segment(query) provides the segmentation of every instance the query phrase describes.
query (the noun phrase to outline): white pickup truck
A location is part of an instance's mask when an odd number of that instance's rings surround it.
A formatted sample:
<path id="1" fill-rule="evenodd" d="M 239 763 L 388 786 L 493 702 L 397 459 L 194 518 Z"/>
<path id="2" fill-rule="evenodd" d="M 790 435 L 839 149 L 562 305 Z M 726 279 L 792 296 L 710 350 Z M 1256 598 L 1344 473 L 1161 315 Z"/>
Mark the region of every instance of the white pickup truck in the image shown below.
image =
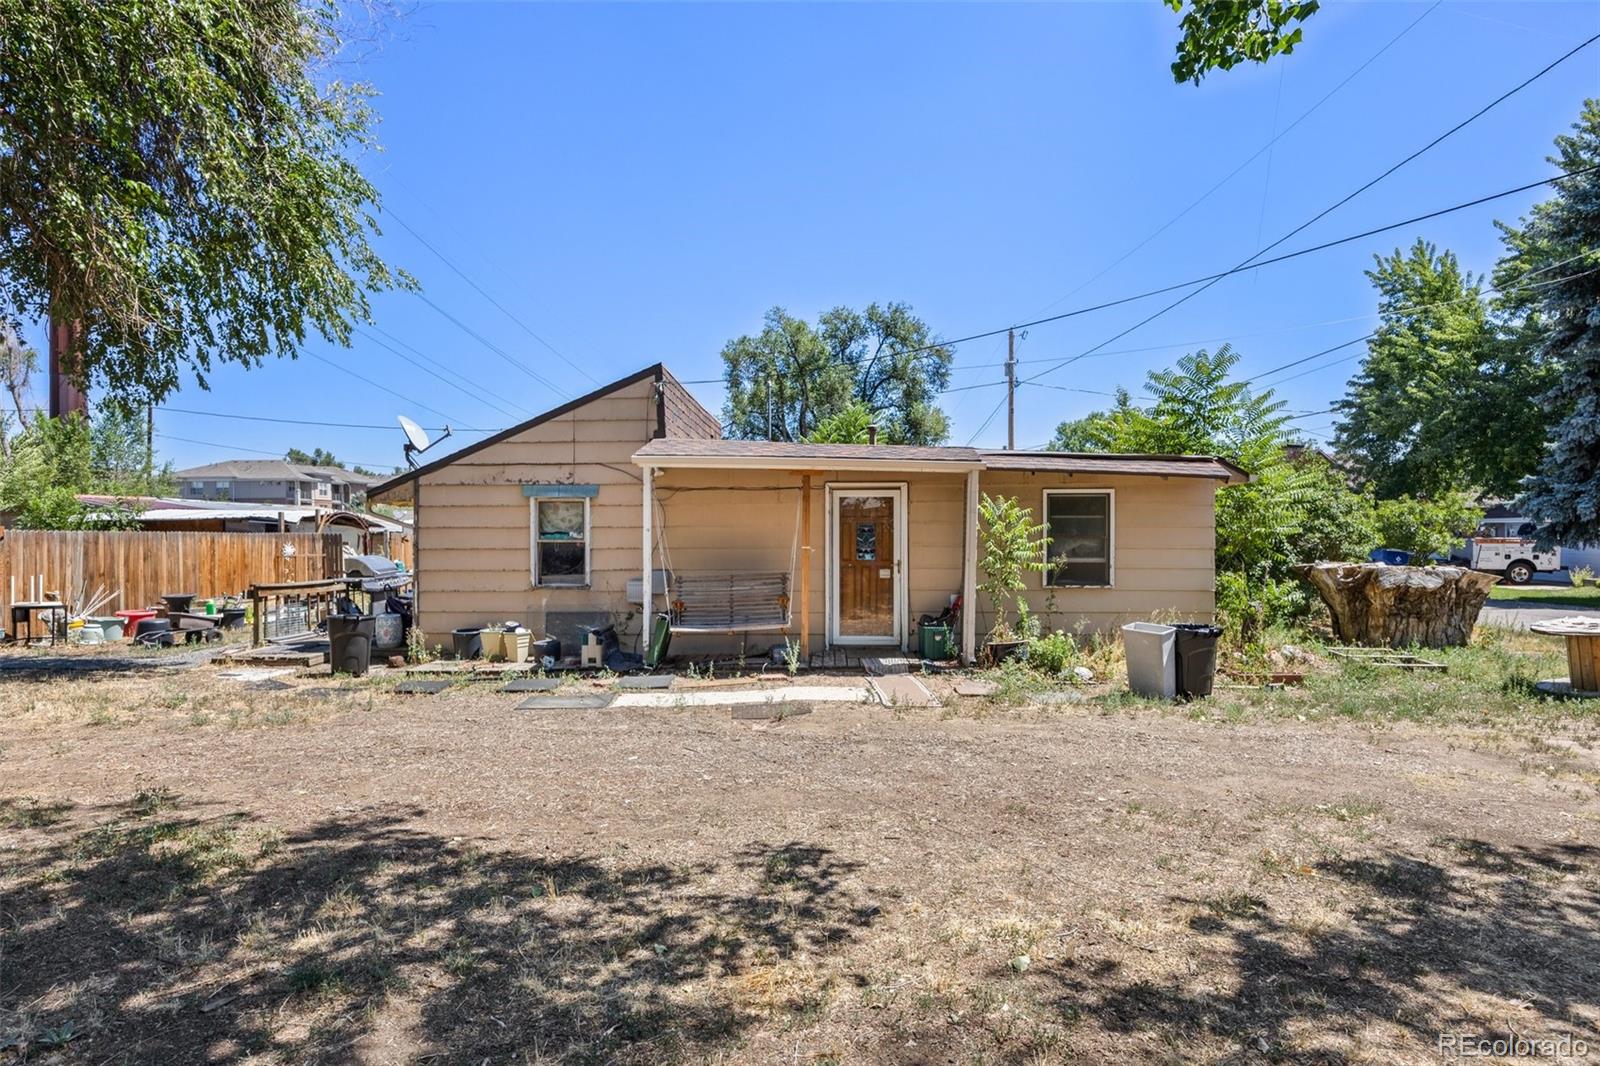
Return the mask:
<path id="1" fill-rule="evenodd" d="M 1538 549 L 1535 523 L 1520 517 L 1486 518 L 1465 544 L 1451 553 L 1451 560 L 1473 569 L 1503 574 L 1507 582 L 1520 585 L 1529 583 L 1537 572 L 1552 572 L 1562 569 L 1561 547 L 1557 546 L 1544 550 Z"/>

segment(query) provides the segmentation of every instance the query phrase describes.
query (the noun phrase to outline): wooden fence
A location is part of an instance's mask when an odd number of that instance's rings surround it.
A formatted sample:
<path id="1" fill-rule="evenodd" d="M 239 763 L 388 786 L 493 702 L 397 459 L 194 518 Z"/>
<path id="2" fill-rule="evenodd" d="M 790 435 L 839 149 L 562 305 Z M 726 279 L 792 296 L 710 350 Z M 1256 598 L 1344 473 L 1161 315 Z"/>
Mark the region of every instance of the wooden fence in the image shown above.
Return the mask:
<path id="1" fill-rule="evenodd" d="M 8 530 L 0 541 L 0 600 L 8 611 L 11 602 L 25 600 L 41 590 L 70 599 L 84 586 L 91 594 L 98 584 L 121 594 L 103 613 L 157 604 L 164 593 L 196 593 L 204 598 L 245 593 L 251 584 L 319 580 L 343 574 L 342 539 L 335 533 L 113 532 L 20 531 Z"/>

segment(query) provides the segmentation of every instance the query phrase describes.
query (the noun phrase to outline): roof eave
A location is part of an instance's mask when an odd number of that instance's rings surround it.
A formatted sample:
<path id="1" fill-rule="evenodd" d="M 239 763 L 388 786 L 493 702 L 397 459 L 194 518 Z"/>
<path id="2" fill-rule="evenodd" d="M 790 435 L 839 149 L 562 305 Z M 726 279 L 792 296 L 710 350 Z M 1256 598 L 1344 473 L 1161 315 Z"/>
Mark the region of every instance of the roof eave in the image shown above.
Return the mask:
<path id="1" fill-rule="evenodd" d="M 667 456 L 636 453 L 632 458 L 636 466 L 657 469 L 749 469 L 803 472 L 829 470 L 852 470 L 886 472 L 945 473 L 959 473 L 984 469 L 980 462 L 955 460 L 902 460 L 886 458 L 806 457 L 718 456 Z"/>

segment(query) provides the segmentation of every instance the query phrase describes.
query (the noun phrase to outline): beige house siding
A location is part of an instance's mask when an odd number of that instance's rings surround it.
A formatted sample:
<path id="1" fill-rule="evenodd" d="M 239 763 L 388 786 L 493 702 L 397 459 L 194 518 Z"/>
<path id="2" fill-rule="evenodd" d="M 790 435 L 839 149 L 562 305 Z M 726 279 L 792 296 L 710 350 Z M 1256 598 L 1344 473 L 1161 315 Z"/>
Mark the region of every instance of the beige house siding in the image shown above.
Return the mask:
<path id="1" fill-rule="evenodd" d="M 1081 625 L 1085 631 L 1106 631 L 1123 623 L 1157 614 L 1177 620 L 1210 620 L 1214 609 L 1214 496 L 1219 483 L 1202 478 L 1107 477 L 986 471 L 979 478 L 982 493 L 1015 497 L 1042 521 L 1043 495 L 1046 489 L 1112 490 L 1114 494 L 1113 586 L 1108 588 L 1045 588 L 1045 574 L 1031 574 L 1026 599 L 1047 627 L 1071 631 Z M 981 594 L 977 618 L 979 639 L 993 624 L 989 603 Z"/>
<path id="2" fill-rule="evenodd" d="M 1048 627 L 1099 632 L 1152 614 L 1207 621 L 1213 612 L 1215 481 L 1195 478 L 1097 477 L 985 472 L 980 475 L 980 491 L 1014 496 L 1039 515 L 1045 489 L 1111 489 L 1115 498 L 1114 587 L 1045 589 L 1043 575 L 1031 575 L 1027 600 Z M 801 475 L 763 471 L 669 469 L 656 475 L 658 545 L 664 537 L 672 569 L 678 572 L 789 572 Z M 826 489 L 829 484 L 905 485 L 907 492 L 907 594 L 910 625 L 923 614 L 938 613 L 960 589 L 964 532 L 965 473 L 870 476 L 856 472 L 818 471 L 812 475 L 810 636 L 813 649 L 824 647 L 827 632 Z M 736 646 L 738 637 L 675 636 L 673 650 L 691 652 Z M 994 621 L 987 601 L 980 593 L 977 617 L 980 639 Z M 782 639 L 774 634 L 750 634 L 747 644 L 752 651 Z"/>
<path id="3" fill-rule="evenodd" d="M 546 611 L 626 610 L 625 581 L 641 572 L 641 473 L 632 463 L 632 454 L 658 433 L 658 410 L 654 377 L 646 377 L 420 475 L 416 518 L 421 550 L 417 571 L 420 623 L 432 644 L 448 644 L 451 629 L 513 618 L 542 632 Z M 590 588 L 534 588 L 531 575 L 530 506 L 522 485 L 572 483 L 599 486 L 590 508 Z"/>

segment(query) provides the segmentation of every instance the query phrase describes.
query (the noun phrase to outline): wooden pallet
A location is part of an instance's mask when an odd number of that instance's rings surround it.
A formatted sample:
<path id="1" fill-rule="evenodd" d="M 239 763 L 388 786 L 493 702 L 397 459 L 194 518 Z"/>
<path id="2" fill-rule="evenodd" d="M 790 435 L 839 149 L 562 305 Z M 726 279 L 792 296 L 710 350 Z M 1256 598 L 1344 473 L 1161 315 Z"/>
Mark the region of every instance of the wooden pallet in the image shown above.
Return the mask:
<path id="1" fill-rule="evenodd" d="M 1449 668 L 1444 664 L 1392 649 L 1349 646 L 1328 648 L 1328 653 L 1331 657 L 1344 661 L 1380 667 L 1410 670 L 1430 670 L 1445 673 Z"/>

